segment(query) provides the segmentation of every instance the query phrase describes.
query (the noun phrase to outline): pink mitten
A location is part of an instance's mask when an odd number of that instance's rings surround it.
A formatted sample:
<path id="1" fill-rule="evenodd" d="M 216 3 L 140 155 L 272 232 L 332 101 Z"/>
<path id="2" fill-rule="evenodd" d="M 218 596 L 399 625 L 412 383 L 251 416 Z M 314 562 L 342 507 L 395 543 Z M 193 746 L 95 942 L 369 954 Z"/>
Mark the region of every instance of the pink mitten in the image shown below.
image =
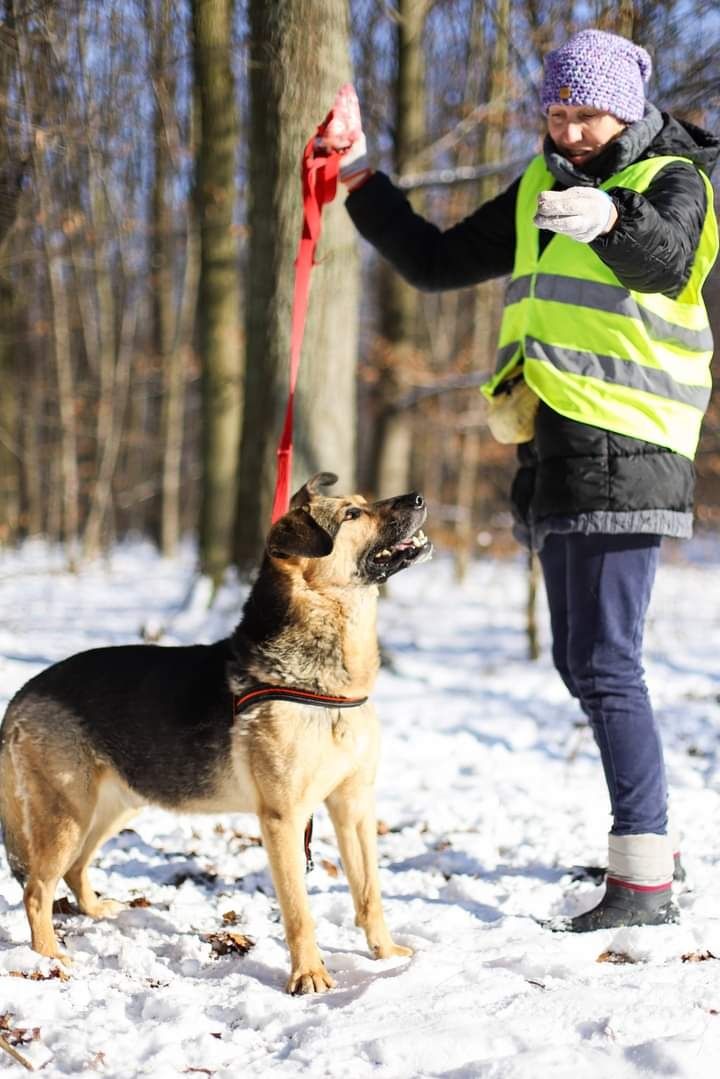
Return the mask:
<path id="1" fill-rule="evenodd" d="M 372 173 L 367 160 L 367 146 L 362 124 L 358 99 L 354 87 L 349 83 L 342 86 L 336 96 L 330 115 L 330 119 L 323 135 L 317 140 L 322 148 L 338 151 L 341 155 L 340 180 L 350 192 L 365 183 Z"/>
<path id="2" fill-rule="evenodd" d="M 342 86 L 336 96 L 331 112 L 331 118 L 324 136 L 328 147 L 339 150 L 347 150 L 363 136 L 362 126 L 358 99 L 353 86 L 349 83 Z"/>

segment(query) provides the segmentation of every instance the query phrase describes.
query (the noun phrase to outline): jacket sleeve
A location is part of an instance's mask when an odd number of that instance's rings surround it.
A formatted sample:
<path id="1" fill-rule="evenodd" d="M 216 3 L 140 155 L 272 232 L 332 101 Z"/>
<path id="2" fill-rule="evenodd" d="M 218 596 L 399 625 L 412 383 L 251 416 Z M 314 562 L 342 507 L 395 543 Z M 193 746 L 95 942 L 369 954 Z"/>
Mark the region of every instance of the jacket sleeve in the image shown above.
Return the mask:
<path id="1" fill-rule="evenodd" d="M 515 252 L 515 208 L 519 179 L 500 195 L 482 205 L 474 213 L 445 232 L 415 212 L 405 196 L 384 173 L 377 172 L 364 184 L 348 196 L 346 206 L 357 229 L 399 272 L 412 285 L 429 292 L 470 286 L 512 272 Z"/>
<path id="2" fill-rule="evenodd" d="M 702 179 L 695 167 L 681 162 L 668 165 L 658 173 L 646 191 L 642 194 L 620 187 L 613 188 L 608 192 L 618 208 L 618 222 L 610 233 L 592 242 L 590 246 L 626 287 L 640 292 L 662 293 L 674 298 L 688 281 L 703 227 L 707 206 L 706 190 Z"/>

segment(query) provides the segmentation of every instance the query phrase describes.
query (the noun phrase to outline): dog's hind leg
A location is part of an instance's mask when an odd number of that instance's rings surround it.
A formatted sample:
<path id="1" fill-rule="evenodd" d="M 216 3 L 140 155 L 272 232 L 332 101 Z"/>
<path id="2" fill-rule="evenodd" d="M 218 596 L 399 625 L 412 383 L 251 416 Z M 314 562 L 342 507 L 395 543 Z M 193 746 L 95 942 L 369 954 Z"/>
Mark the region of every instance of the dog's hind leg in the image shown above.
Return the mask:
<path id="1" fill-rule="evenodd" d="M 41 954 L 69 962 L 69 958 L 60 951 L 52 922 L 53 897 L 58 883 L 75 857 L 88 823 L 79 819 L 70 802 L 58 791 L 47 791 L 41 811 L 30 822 L 26 880 L 23 899 L 30 927 L 32 948 Z"/>
<path id="2" fill-rule="evenodd" d="M 375 958 L 413 955 L 412 949 L 394 943 L 387 928 L 383 912 L 377 865 L 377 829 L 373 787 L 364 783 L 358 778 L 350 777 L 325 800 L 336 833 L 344 870 L 347 877 L 356 912 L 356 924 L 364 929 L 369 947 Z"/>
<path id="3" fill-rule="evenodd" d="M 286 936 L 291 958 L 291 973 L 285 989 L 292 994 L 322 992 L 336 985 L 325 967 L 316 944 L 315 929 L 308 902 L 304 879 L 303 834 L 306 820 L 296 813 L 282 814 L 266 809 L 258 813 L 264 845 L 268 856 L 273 882 L 282 913 Z"/>
<path id="4" fill-rule="evenodd" d="M 43 955 L 64 960 L 52 924 L 52 903 L 57 883 L 75 857 L 91 816 L 89 806 L 83 815 L 84 799 L 72 799 L 74 779 L 68 784 L 61 748 L 50 746 L 36 733 L 29 732 L 23 724 L 10 722 L 6 730 L 0 763 L 2 817 L 9 860 L 15 874 L 24 886 L 24 903 L 29 923 L 33 949 Z M 80 782 L 83 793 L 87 790 L 89 777 L 85 772 Z"/>
<path id="5" fill-rule="evenodd" d="M 114 900 L 99 898 L 91 885 L 88 874 L 88 866 L 98 848 L 119 831 L 139 811 L 135 808 L 130 809 L 111 796 L 107 797 L 102 784 L 90 829 L 86 835 L 79 853 L 65 874 L 64 879 L 73 892 L 81 912 L 96 919 L 113 915 L 123 908 L 124 904 Z"/>

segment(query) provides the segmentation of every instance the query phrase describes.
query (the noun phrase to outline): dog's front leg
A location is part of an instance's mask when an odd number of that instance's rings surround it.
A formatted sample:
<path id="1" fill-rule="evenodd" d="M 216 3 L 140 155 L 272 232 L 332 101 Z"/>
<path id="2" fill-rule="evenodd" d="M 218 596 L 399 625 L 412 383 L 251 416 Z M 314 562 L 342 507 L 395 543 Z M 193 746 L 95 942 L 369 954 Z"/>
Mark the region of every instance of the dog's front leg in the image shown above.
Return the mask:
<path id="1" fill-rule="evenodd" d="M 336 985 L 325 967 L 316 944 L 314 925 L 310 911 L 304 879 L 303 844 L 303 833 L 306 822 L 293 814 L 283 814 L 266 810 L 259 814 L 261 830 L 269 862 L 276 894 L 280 904 L 291 961 L 291 973 L 285 989 L 292 994 L 322 992 Z"/>
<path id="2" fill-rule="evenodd" d="M 341 785 L 327 798 L 326 803 L 336 832 L 344 870 L 348 880 L 356 912 L 356 924 L 364 929 L 369 947 L 375 958 L 413 955 L 413 949 L 394 944 L 386 925 L 382 905 L 377 864 L 377 828 L 373 787 L 356 778 L 351 778 Z"/>

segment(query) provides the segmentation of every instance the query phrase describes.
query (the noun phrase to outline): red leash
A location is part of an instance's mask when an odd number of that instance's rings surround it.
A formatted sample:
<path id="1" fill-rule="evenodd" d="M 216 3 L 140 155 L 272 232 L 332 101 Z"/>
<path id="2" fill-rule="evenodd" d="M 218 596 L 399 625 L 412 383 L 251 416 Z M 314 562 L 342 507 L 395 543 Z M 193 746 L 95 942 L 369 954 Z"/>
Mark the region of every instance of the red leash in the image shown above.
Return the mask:
<path id="1" fill-rule="evenodd" d="M 316 248 L 320 238 L 322 207 L 335 198 L 341 155 L 334 150 L 327 153 L 317 152 L 316 139 L 323 135 L 333 115 L 331 111 L 306 145 L 303 155 L 301 170 L 303 202 L 303 225 L 295 265 L 296 269 L 292 313 L 290 363 L 290 389 L 283 430 L 277 452 L 278 462 L 276 484 L 272 512 L 272 523 L 287 512 L 289 505 L 292 465 L 294 397 L 308 305 L 310 279 Z"/>
<path id="2" fill-rule="evenodd" d="M 289 507 L 292 466 L 294 396 L 298 373 L 308 305 L 310 278 L 316 249 L 320 238 L 322 207 L 333 200 L 336 193 L 341 157 L 336 151 L 317 153 L 316 139 L 324 134 L 333 115 L 331 111 L 308 142 L 303 153 L 301 169 L 303 204 L 303 225 L 295 263 L 295 277 L 291 327 L 290 371 L 290 388 L 283 429 L 277 452 L 277 472 L 271 520 L 272 524 L 286 513 Z M 307 872 L 312 869 L 311 841 L 313 820 L 311 816 L 306 826 L 304 838 L 304 848 Z"/>

